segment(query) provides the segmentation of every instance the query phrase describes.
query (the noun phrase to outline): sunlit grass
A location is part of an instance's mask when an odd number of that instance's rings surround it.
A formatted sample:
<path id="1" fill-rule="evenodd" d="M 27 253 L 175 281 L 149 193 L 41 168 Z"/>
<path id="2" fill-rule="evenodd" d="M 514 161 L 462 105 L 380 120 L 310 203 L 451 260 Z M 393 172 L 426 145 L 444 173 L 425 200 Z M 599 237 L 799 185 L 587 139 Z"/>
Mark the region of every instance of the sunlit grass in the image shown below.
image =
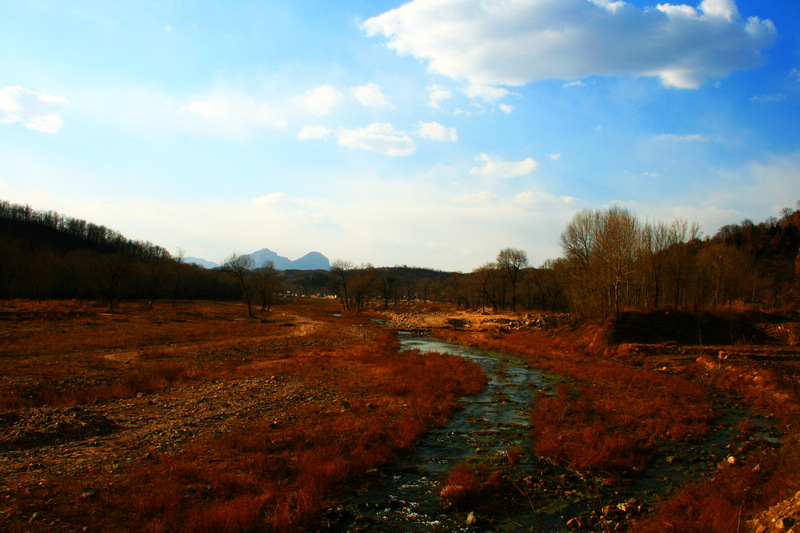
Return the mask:
<path id="1" fill-rule="evenodd" d="M 29 516 L 47 502 L 47 515 L 95 531 L 297 531 L 315 527 L 338 486 L 392 459 L 398 452 L 411 449 L 426 429 L 445 422 L 458 406 L 458 397 L 479 391 L 486 383 L 478 366 L 454 356 L 398 351 L 399 345 L 392 332 L 379 329 L 360 316 L 335 317 L 325 301 L 312 305 L 282 306 L 271 314 L 243 321 L 238 305 L 209 303 L 187 304 L 181 309 L 164 308 L 162 313 L 123 308 L 115 316 L 83 307 L 77 318 L 56 305 L 35 317 L 16 315 L 26 327 L 38 327 L 50 341 L 62 336 L 61 344 L 26 337 L 14 323 L 2 324 L 14 340 L 0 349 L 0 365 L 19 380 L 28 369 L 42 386 L 40 394 L 32 394 L 30 386 L 17 389 L 23 397 L 6 394 L 6 409 L 26 405 L 69 405 L 128 396 L 211 379 L 246 376 L 287 376 L 314 389 L 326 391 L 333 401 L 287 401 L 277 417 L 239 428 L 217 439 L 196 439 L 175 455 L 142 449 L 143 458 L 116 474 L 101 472 L 78 478 L 53 477 L 27 497 L 22 494 L 11 515 Z M 63 377 L 76 373 L 86 379 L 74 391 L 59 387 Z M 125 349 L 124 361 L 105 355 Z M 12 521 L 8 527 L 26 530 L 26 523 Z M 104 335 L 86 333 L 87 324 Z M 97 493 L 95 498 L 80 497 L 87 493 Z"/>

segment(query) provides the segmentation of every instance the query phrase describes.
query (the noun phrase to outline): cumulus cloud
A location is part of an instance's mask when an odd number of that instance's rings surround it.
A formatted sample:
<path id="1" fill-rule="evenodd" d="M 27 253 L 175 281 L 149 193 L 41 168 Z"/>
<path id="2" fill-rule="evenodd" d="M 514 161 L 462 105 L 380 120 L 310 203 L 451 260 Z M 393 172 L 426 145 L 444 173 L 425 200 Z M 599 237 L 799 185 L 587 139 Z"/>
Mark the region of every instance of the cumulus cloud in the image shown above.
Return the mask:
<path id="1" fill-rule="evenodd" d="M 553 153 L 548 155 L 549 158 L 554 161 L 557 160 L 558 160 L 561 158 L 561 154 L 559 153 Z"/>
<path id="2" fill-rule="evenodd" d="M 440 108 L 440 102 L 452 98 L 452 92 L 447 88 L 437 84 L 432 85 L 427 87 L 429 95 L 429 101 L 431 106 L 436 108 Z"/>
<path id="3" fill-rule="evenodd" d="M 492 157 L 483 153 L 475 159 L 485 162 L 483 166 L 471 168 L 470 174 L 484 176 L 508 178 L 523 176 L 532 173 L 538 167 L 538 163 L 532 158 L 527 158 L 521 161 L 504 161 L 500 159 Z"/>
<path id="4" fill-rule="evenodd" d="M 678 88 L 697 88 L 708 79 L 727 76 L 730 72 L 759 66 L 765 62 L 760 52 L 773 42 L 777 33 L 772 21 L 752 17 L 743 20 L 733 0 L 705 0 L 697 7 L 664 3 L 642 9 L 622 1 L 598 0 L 522 0 L 514 2 L 485 2 L 477 0 L 439 0 L 435 2 L 414 0 L 363 22 L 363 28 L 369 36 L 382 35 L 388 40 L 388 46 L 399 54 L 408 55 L 427 61 L 430 71 L 455 79 L 468 81 L 478 92 L 494 85 L 520 86 L 536 80 L 557 79 L 572 81 L 595 75 L 610 76 L 655 76 L 666 86 Z"/>
<path id="5" fill-rule="evenodd" d="M 70 102 L 65 98 L 37 92 L 18 86 L 10 86 L 0 89 L 0 123 L 10 124 L 17 123 L 22 123 L 25 128 L 45 133 L 56 133 L 65 124 L 59 114 L 60 108 Z"/>
<path id="6" fill-rule="evenodd" d="M 326 126 L 315 126 L 310 124 L 302 127 L 296 138 L 302 140 L 317 140 L 329 138 L 332 134 L 332 130 Z"/>
<path id="7" fill-rule="evenodd" d="M 391 123 L 373 123 L 363 128 L 355 129 L 342 129 L 337 132 L 338 142 L 344 146 L 379 152 L 391 156 L 409 156 L 415 153 L 416 145 L 406 132 L 395 130 Z"/>
<path id="8" fill-rule="evenodd" d="M 481 99 L 487 102 L 494 102 L 502 99 L 509 94 L 510 94 L 508 90 L 487 85 L 482 85 L 474 84 L 466 88 L 464 92 L 468 97 L 475 99 Z"/>
<path id="9" fill-rule="evenodd" d="M 372 83 L 351 88 L 351 92 L 361 105 L 366 107 L 385 108 L 394 108 L 394 105 L 390 103 L 388 99 L 384 94 L 378 84 Z"/>
<path id="10" fill-rule="evenodd" d="M 331 113 L 334 108 L 340 105 L 344 102 L 344 95 L 332 86 L 328 84 L 324 84 L 314 89 L 305 92 L 297 97 L 298 100 L 307 110 L 316 115 L 325 115 Z"/>
<path id="11" fill-rule="evenodd" d="M 498 106 L 501 111 L 507 114 L 509 114 L 513 111 L 514 107 L 514 106 L 509 105 L 505 104 L 501 104 Z"/>
<path id="12" fill-rule="evenodd" d="M 447 127 L 437 122 L 420 122 L 419 134 L 424 138 L 439 141 L 447 141 L 454 142 L 458 140 L 456 128 L 452 127 Z"/>

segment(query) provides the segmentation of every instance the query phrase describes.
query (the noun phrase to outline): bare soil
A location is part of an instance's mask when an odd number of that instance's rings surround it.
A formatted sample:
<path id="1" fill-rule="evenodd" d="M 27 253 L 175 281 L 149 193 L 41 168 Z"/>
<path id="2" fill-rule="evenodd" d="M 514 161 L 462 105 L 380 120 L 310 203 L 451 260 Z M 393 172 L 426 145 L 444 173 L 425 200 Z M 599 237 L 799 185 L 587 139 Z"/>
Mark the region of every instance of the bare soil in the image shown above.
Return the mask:
<path id="1" fill-rule="evenodd" d="M 14 494 L 59 476 L 82 476 L 92 472 L 114 473 L 129 464 L 148 458 L 155 453 L 174 453 L 195 438 L 217 438 L 234 430 L 261 420 L 270 419 L 276 424 L 292 423 L 298 406 L 311 402 L 337 407 L 341 400 L 337 394 L 320 384 L 319 388 L 311 387 L 289 375 L 271 379 L 260 377 L 217 380 L 200 384 L 169 388 L 153 394 L 141 394 L 136 397 L 61 408 L 49 407 L 27 408 L 0 414 L 0 470 L 4 471 L 0 484 L 0 501 L 10 499 Z"/>

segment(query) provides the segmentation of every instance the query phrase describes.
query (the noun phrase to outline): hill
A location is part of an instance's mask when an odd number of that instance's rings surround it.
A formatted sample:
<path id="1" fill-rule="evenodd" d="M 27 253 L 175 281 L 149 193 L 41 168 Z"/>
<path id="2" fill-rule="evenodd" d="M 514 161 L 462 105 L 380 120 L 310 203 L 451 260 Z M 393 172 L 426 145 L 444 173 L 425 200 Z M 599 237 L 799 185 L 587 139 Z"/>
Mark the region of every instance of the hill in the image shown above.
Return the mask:
<path id="1" fill-rule="evenodd" d="M 301 270 L 305 271 L 310 270 L 330 270 L 330 263 L 327 257 L 320 253 L 315 251 L 310 252 L 295 260 L 291 260 L 267 248 L 266 248 L 247 254 L 253 261 L 256 268 L 263 267 L 266 263 L 271 262 L 276 269 L 281 271 L 290 270 Z M 209 269 L 218 268 L 220 265 L 211 261 L 195 257 L 187 257 L 183 259 L 187 263 L 194 264 Z"/>
<path id="2" fill-rule="evenodd" d="M 267 262 L 272 262 L 274 267 L 278 270 L 330 270 L 330 262 L 323 254 L 313 251 L 308 253 L 296 260 L 291 260 L 285 257 L 279 255 L 275 252 L 267 248 L 262 249 L 247 255 L 253 259 L 255 267 L 259 267 L 264 266 Z"/>

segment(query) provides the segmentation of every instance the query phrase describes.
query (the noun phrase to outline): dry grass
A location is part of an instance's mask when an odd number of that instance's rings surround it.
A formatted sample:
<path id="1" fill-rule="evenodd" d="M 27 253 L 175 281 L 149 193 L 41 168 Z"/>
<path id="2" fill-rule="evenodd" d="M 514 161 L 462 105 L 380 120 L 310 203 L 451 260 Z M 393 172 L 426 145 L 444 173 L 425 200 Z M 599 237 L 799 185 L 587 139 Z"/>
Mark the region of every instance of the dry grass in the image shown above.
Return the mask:
<path id="1" fill-rule="evenodd" d="M 18 303 L 3 309 L 0 332 L 7 341 L 0 349 L 0 362 L 4 376 L 4 404 L 7 410 L 22 405 L 64 405 L 116 398 L 165 387 L 227 377 L 287 375 L 345 400 L 335 403 L 285 402 L 280 420 L 268 420 L 235 430 L 218 440 L 196 439 L 178 453 L 163 454 L 141 449 L 142 459 L 114 474 L 102 470 L 81 478 L 53 477 L 43 484 L 19 490 L 0 523 L 0 527 L 9 531 L 48 530 L 46 522 L 26 520 L 35 513 L 46 516 L 53 529 L 81 529 L 112 531 L 299 531 L 318 525 L 336 487 L 391 459 L 399 451 L 409 449 L 427 428 L 444 422 L 458 406 L 458 396 L 476 392 L 486 384 L 478 367 L 454 356 L 399 352 L 395 336 L 356 316 L 334 317 L 335 304 L 321 301 L 308 304 L 284 305 L 253 320 L 242 319 L 241 305 L 210 303 L 185 303 L 176 309 L 167 306 L 151 311 L 129 306 L 113 316 L 84 305 Z"/>
<path id="2" fill-rule="evenodd" d="M 712 407 L 700 385 L 678 376 L 666 375 L 656 371 L 594 356 L 579 346 L 566 344 L 547 335 L 516 332 L 501 336 L 461 331 L 442 331 L 438 333 L 449 338 L 493 350 L 516 354 L 530 359 L 532 365 L 555 373 L 570 380 L 571 385 L 562 384 L 555 395 L 538 397 L 530 414 L 535 453 L 571 468 L 618 481 L 647 463 L 656 444 L 665 440 L 685 441 L 701 437 L 709 431 L 707 424 L 713 415 Z"/>
<path id="3" fill-rule="evenodd" d="M 778 448 L 749 442 L 745 436 L 753 429 L 742 423 L 737 429 L 736 464 L 722 463 L 714 475 L 704 478 L 665 498 L 651 515 L 631 525 L 632 532 L 741 532 L 753 530 L 747 520 L 776 502 L 791 496 L 800 488 L 800 433 L 797 429 L 800 413 L 797 359 L 783 355 L 770 360 L 769 350 L 759 350 L 758 358 L 738 357 L 723 361 L 701 355 L 694 364 L 675 350 L 659 351 L 657 346 L 648 346 L 643 355 L 627 356 L 621 350 L 610 350 L 614 357 L 604 357 L 609 336 L 599 327 L 586 327 L 551 335 L 546 333 L 514 332 L 503 334 L 442 329 L 437 334 L 448 339 L 531 358 L 532 365 L 549 370 L 571 379 L 571 386 L 562 385 L 555 395 L 538 399 L 531 414 L 535 452 L 561 464 L 618 481 L 647 463 L 658 443 L 667 440 L 690 441 L 705 434 L 713 412 L 707 396 L 720 394 L 744 400 L 750 407 L 773 418 L 783 432 L 784 444 Z M 666 362 L 677 371 L 675 375 L 654 371 L 655 361 Z M 679 354 L 673 361 L 671 353 Z"/>

